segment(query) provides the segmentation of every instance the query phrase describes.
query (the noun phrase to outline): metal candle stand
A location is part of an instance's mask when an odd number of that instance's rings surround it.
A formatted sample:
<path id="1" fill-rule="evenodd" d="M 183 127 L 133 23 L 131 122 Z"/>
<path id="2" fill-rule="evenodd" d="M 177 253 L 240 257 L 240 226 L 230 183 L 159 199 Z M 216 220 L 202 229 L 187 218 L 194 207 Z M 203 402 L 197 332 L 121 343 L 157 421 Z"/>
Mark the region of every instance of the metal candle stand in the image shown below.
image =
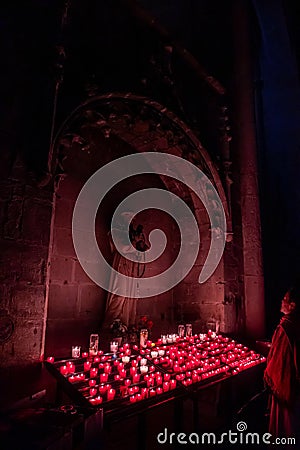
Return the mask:
<path id="1" fill-rule="evenodd" d="M 174 402 L 175 407 L 180 410 L 179 402 L 186 398 L 192 398 L 196 392 L 230 377 L 234 376 L 251 367 L 264 363 L 266 358 L 245 346 L 224 335 L 208 332 L 210 333 L 179 338 L 171 344 L 163 344 L 161 338 L 155 343 L 148 342 L 146 348 L 140 348 L 136 345 L 126 344 L 115 353 L 105 353 L 100 350 L 96 356 L 88 356 L 84 358 L 45 362 L 47 368 L 57 380 L 63 391 L 67 393 L 76 405 L 92 408 L 101 408 L 104 412 L 104 422 L 120 421 L 125 417 L 139 414 L 141 418 L 150 410 L 168 402 Z M 140 373 L 140 359 L 146 359 L 148 370 L 144 375 Z M 136 373 L 140 374 L 139 380 L 133 381 Z M 110 400 L 106 391 L 110 389 L 112 394 Z M 106 381 L 100 382 L 101 378 Z M 135 367 L 136 371 L 131 369 Z"/>

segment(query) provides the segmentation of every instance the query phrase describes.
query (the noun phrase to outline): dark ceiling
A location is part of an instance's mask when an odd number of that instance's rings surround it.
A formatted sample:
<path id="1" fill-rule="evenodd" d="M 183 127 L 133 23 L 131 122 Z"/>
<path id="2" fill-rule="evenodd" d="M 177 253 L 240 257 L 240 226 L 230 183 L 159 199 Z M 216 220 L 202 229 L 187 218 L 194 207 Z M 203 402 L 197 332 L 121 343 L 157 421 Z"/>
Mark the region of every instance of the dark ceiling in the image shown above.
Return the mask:
<path id="1" fill-rule="evenodd" d="M 174 41 L 191 52 L 207 73 L 216 78 L 230 93 L 232 66 L 232 0 L 226 2 L 222 0 L 144 0 L 139 3 L 146 12 L 146 19 L 136 8 L 133 0 L 90 1 L 32 0 L 27 2 L 13 1 L 2 8 L 0 25 L 3 61 L 1 75 L 2 104 L 1 113 L 2 129 L 9 133 L 17 133 L 19 146 L 23 147 L 32 164 L 37 166 L 44 163 L 49 145 L 55 83 L 58 76 L 63 75 L 63 83 L 59 93 L 56 125 L 60 123 L 75 106 L 87 97 L 87 92 L 129 91 L 148 96 L 166 105 L 204 134 L 204 145 L 210 144 L 213 153 L 214 145 L 205 134 L 210 124 L 204 120 L 210 113 L 200 106 L 209 104 L 213 94 L 195 72 L 174 49 Z M 290 34 L 297 56 L 300 52 L 299 29 L 299 6 L 290 0 L 283 2 Z M 253 51 L 258 52 L 260 31 L 253 11 L 252 17 Z M 146 22 L 152 16 L 163 33 L 153 29 Z M 65 50 L 59 56 L 57 48 Z"/>
<path id="2" fill-rule="evenodd" d="M 231 65 L 231 19 L 230 10 L 223 1 L 178 0 L 173 2 L 165 1 L 144 1 L 142 5 L 150 16 L 156 17 L 157 24 L 170 33 L 169 39 L 146 24 L 142 18 L 136 18 L 134 2 L 119 0 L 104 2 L 93 0 L 86 1 L 34 0 L 25 3 L 12 2 L 2 10 L 0 26 L 1 32 L 2 52 L 5 62 L 2 71 L 2 110 L 3 128 L 9 132 L 16 131 L 21 137 L 19 144 L 26 147 L 25 152 L 36 166 L 44 162 L 48 148 L 56 78 L 63 74 L 63 83 L 59 93 L 56 124 L 60 123 L 71 110 L 87 97 L 87 92 L 129 91 L 148 96 L 166 105 L 189 122 L 201 122 L 199 102 L 208 103 L 202 94 L 211 95 L 202 81 L 170 45 L 174 40 L 191 52 L 207 72 L 228 87 Z M 57 47 L 65 51 L 58 55 Z M 58 68 L 61 63 L 64 69 Z"/>

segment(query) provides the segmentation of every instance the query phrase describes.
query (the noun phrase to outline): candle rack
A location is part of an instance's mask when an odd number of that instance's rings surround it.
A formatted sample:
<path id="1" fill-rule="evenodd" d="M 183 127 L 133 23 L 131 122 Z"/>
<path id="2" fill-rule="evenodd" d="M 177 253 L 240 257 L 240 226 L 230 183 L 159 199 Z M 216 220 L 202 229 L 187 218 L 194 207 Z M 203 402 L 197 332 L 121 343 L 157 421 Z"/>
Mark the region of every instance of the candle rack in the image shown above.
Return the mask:
<path id="1" fill-rule="evenodd" d="M 135 345 L 125 344 L 115 352 L 104 353 L 101 349 L 93 356 L 87 354 L 80 358 L 56 361 L 45 361 L 46 368 L 54 375 L 68 395 L 79 405 L 103 408 L 107 413 L 125 409 L 133 410 L 142 405 L 146 407 L 185 395 L 189 395 L 197 389 L 235 375 L 254 366 L 265 362 L 265 358 L 256 352 L 226 336 L 209 332 L 208 333 L 186 337 L 177 337 L 175 342 L 164 344 L 160 338 L 156 343 L 147 342 L 146 348 L 140 348 Z"/>

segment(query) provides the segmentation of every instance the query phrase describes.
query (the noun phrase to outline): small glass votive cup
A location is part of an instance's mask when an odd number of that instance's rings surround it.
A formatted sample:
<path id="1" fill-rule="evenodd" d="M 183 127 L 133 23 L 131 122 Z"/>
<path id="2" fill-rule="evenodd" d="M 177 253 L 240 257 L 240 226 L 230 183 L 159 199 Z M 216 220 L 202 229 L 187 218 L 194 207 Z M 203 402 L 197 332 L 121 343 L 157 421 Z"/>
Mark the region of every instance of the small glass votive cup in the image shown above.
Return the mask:
<path id="1" fill-rule="evenodd" d="M 147 347 L 148 335 L 148 330 L 146 329 L 142 329 L 140 332 L 140 346 L 141 348 L 145 348 Z"/>
<path id="2" fill-rule="evenodd" d="M 186 334 L 187 337 L 191 337 L 192 335 L 192 324 L 186 324 L 185 328 Z"/>
<path id="3" fill-rule="evenodd" d="M 80 358 L 81 354 L 81 347 L 79 346 L 72 346 L 72 358 Z"/>
<path id="4" fill-rule="evenodd" d="M 180 338 L 183 338 L 185 334 L 185 326 L 183 324 L 179 324 L 181 325 L 178 325 L 178 334 Z"/>
<path id="5" fill-rule="evenodd" d="M 114 341 L 111 341 L 110 344 L 110 351 L 113 353 L 117 353 L 118 349 L 118 342 Z"/>

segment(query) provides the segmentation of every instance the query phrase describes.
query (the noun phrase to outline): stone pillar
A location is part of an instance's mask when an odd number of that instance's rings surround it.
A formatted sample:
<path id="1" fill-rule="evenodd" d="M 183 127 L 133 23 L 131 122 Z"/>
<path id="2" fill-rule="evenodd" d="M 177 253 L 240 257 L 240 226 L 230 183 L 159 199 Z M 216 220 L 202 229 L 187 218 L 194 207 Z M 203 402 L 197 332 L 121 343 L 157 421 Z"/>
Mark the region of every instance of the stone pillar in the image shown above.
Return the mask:
<path id="1" fill-rule="evenodd" d="M 264 301 L 264 283 L 262 261 L 261 232 L 257 162 L 256 134 L 254 108 L 254 87 L 252 65 L 250 22 L 250 16 L 251 12 L 248 1 L 233 0 L 233 23 L 234 59 L 233 82 L 232 91 L 233 95 L 233 135 L 234 139 L 233 146 L 233 162 L 235 175 L 240 203 L 241 255 L 243 282 L 243 291 L 245 315 L 245 332 L 249 337 L 256 338 L 264 336 L 265 326 Z"/>

